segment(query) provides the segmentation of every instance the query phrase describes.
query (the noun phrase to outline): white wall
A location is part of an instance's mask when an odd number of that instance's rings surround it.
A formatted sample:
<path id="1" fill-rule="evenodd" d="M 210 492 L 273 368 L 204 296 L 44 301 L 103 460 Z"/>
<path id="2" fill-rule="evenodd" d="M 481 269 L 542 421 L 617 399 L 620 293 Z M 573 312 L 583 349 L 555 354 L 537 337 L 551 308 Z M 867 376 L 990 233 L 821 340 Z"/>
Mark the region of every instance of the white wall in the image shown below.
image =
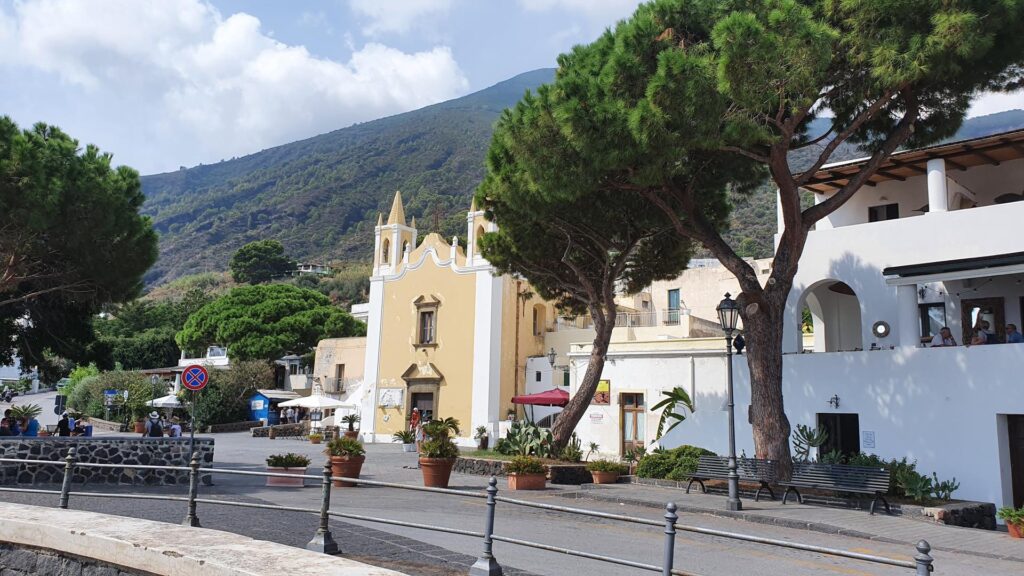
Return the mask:
<path id="1" fill-rule="evenodd" d="M 999 415 L 1024 414 L 1024 390 L 1020 378 L 1020 366 L 1024 365 L 1024 344 L 964 348 L 898 348 L 894 350 L 786 355 L 784 359 L 783 390 L 790 424 L 816 425 L 818 413 L 858 413 L 860 430 L 874 432 L 875 448 L 860 448 L 888 459 L 905 457 L 918 462 L 918 471 L 961 482 L 956 498 L 1001 503 L 1010 502 L 1009 464 L 1006 460 L 1005 418 Z M 726 374 L 724 357 L 718 351 L 655 351 L 610 355 L 602 377 L 611 380 L 612 405 L 590 407 L 576 430 L 585 444 L 591 441 L 599 442 L 603 454 L 618 455 L 620 432 L 618 397 L 621 392 L 644 392 L 648 407 L 659 400 L 660 392 L 681 385 L 691 393 L 695 403 L 695 412 L 660 442 L 667 448 L 689 443 L 723 454 L 727 452 Z M 744 356 L 734 356 L 737 450 L 754 456 L 752 430 L 747 417 L 750 400 L 749 374 Z M 647 427 L 650 444 L 660 415 L 648 411 Z M 827 401 L 838 394 L 841 408 L 833 409 Z M 575 357 L 581 374 L 585 368 L 585 357 Z M 574 378 L 573 394 L 579 380 Z"/>

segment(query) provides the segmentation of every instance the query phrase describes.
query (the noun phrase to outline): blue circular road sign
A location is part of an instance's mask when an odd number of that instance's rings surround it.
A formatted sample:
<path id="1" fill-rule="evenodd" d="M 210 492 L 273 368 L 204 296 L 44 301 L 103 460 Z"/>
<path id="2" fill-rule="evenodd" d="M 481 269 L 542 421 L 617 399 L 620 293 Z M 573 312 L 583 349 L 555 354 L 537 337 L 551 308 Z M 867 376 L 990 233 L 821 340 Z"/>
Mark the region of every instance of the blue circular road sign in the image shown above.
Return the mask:
<path id="1" fill-rule="evenodd" d="M 200 390 L 206 386 L 209 380 L 209 374 L 205 367 L 198 365 L 191 365 L 186 367 L 182 375 L 182 385 L 189 390 L 196 391 Z"/>

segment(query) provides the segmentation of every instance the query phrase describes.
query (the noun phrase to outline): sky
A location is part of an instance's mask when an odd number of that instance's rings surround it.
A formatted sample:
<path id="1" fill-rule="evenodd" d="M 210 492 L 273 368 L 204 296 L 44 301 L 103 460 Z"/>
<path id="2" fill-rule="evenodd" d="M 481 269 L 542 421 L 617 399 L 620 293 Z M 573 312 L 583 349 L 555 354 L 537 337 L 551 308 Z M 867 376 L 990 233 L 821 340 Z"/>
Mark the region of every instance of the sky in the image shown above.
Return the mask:
<path id="1" fill-rule="evenodd" d="M 83 143 L 91 143 L 114 155 L 115 164 L 127 164 L 146 174 L 219 161 L 468 94 L 524 72 L 556 65 L 556 57 L 576 44 L 589 42 L 637 7 L 635 0 L 0 0 L 0 115 L 8 115 L 25 128 L 40 120 L 60 127 Z M 985 96 L 974 103 L 971 116 L 1024 106 L 1024 93 Z"/>

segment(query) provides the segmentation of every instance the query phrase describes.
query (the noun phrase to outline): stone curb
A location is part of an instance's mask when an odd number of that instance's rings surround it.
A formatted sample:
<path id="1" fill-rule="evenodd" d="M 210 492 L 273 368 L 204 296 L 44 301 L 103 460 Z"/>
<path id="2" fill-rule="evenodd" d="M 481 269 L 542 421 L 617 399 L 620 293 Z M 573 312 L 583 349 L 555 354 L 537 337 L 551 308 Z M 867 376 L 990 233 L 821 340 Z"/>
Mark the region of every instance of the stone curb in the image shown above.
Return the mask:
<path id="1" fill-rule="evenodd" d="M 179 576 L 199 574 L 206 576 L 275 576 L 284 573 L 294 576 L 321 576 L 325 574 L 344 576 L 407 576 L 398 572 L 345 559 L 216 530 L 186 527 L 173 524 L 73 510 L 64 510 L 17 504 L 0 503 L 0 542 L 47 550 L 153 574 Z"/>
<path id="2" fill-rule="evenodd" d="M 785 518 L 780 518 L 745 512 L 737 512 L 676 503 L 678 512 L 693 513 L 740 520 L 754 523 L 858 538 L 886 543 L 914 547 L 916 543 L 844 528 L 825 523 L 807 522 Z M 663 504 L 640 499 L 625 498 L 600 494 L 598 490 L 584 489 L 583 490 L 556 494 L 560 497 L 581 500 L 590 500 L 624 504 L 661 510 L 665 509 Z M 976 556 L 984 558 L 1024 563 L 1023 558 L 993 554 L 977 551 L 932 545 L 932 550 Z M 958 527 L 945 527 L 953 529 L 963 529 Z"/>

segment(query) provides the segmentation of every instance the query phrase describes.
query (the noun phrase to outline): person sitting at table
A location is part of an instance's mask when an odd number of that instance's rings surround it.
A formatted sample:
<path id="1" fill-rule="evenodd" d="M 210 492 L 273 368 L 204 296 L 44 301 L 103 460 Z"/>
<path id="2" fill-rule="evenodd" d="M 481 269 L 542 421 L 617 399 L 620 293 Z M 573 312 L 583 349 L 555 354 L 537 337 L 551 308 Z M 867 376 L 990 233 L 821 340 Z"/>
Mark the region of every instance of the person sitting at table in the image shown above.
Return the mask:
<path id="1" fill-rule="evenodd" d="M 13 436 L 9 426 L 9 422 L 7 418 L 2 418 L 0 421 L 0 436 Z"/>
<path id="2" fill-rule="evenodd" d="M 931 347 L 938 347 L 957 346 L 957 342 L 952 336 L 950 329 L 944 326 L 940 330 L 931 340 Z"/>
<path id="3" fill-rule="evenodd" d="M 1024 343 L 1024 335 L 1022 335 L 1020 331 L 1018 331 L 1015 324 L 1010 323 L 1006 325 L 1005 329 L 1006 335 L 1006 343 Z"/>
<path id="4" fill-rule="evenodd" d="M 85 436 L 86 432 L 85 424 L 82 418 L 80 418 L 75 420 L 73 427 L 71 431 L 71 436 Z"/>

